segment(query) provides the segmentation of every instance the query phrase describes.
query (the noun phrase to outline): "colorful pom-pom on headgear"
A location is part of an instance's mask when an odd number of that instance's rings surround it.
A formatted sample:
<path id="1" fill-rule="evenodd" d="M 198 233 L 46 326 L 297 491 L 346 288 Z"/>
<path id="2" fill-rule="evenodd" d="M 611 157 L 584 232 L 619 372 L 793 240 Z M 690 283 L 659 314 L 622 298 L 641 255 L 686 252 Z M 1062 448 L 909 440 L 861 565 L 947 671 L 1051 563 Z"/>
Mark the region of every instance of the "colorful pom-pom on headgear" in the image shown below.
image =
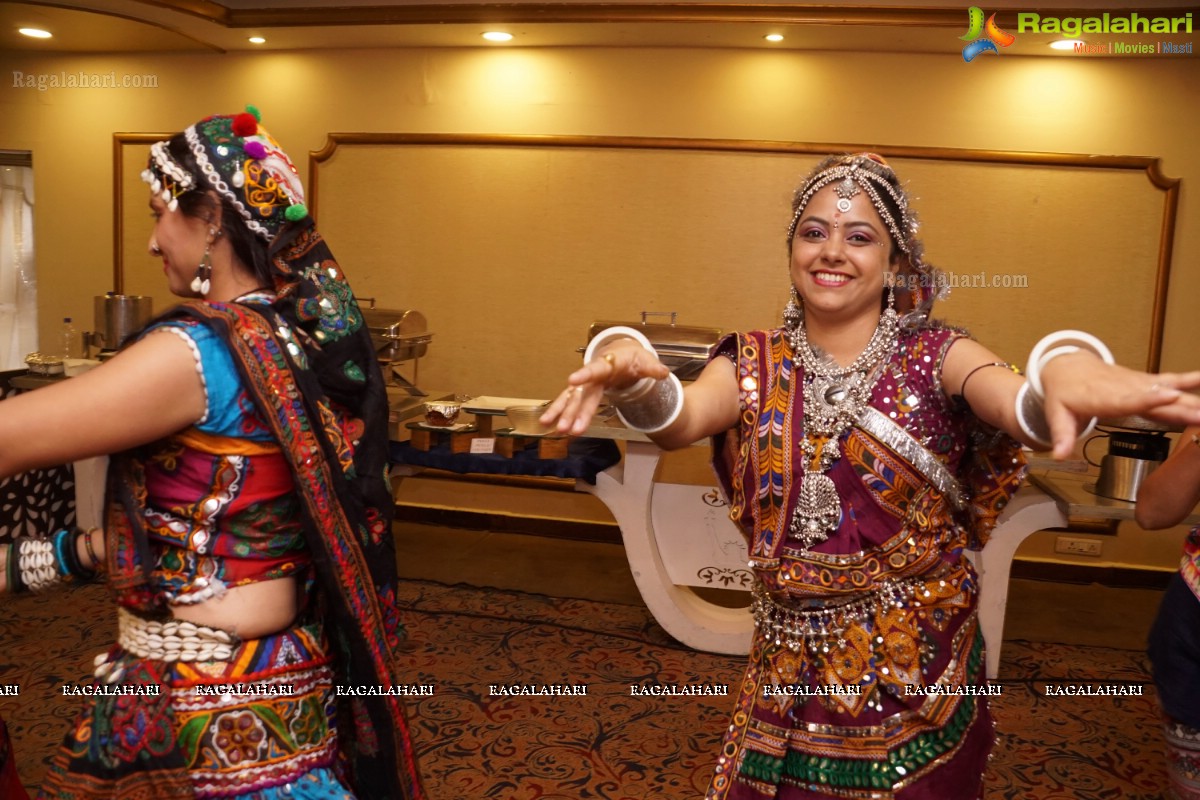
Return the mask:
<path id="1" fill-rule="evenodd" d="M 186 129 L 182 134 L 198 168 L 196 173 L 172 157 L 167 141 L 152 145 L 149 164 L 142 177 L 156 192 L 161 193 L 171 210 L 177 208 L 179 195 L 195 189 L 216 191 L 238 211 L 249 228 L 264 241 L 271 242 L 285 223 L 303 221 L 308 215 L 302 186 L 295 166 L 271 135 L 261 126 L 258 109 L 248 105 L 245 112 L 235 115 L 209 117 Z"/>
<path id="2" fill-rule="evenodd" d="M 242 113 L 234 116 L 232 126 L 233 132 L 239 136 L 244 137 L 252 136 L 257 132 L 259 121 L 253 114 L 247 113 Z"/>

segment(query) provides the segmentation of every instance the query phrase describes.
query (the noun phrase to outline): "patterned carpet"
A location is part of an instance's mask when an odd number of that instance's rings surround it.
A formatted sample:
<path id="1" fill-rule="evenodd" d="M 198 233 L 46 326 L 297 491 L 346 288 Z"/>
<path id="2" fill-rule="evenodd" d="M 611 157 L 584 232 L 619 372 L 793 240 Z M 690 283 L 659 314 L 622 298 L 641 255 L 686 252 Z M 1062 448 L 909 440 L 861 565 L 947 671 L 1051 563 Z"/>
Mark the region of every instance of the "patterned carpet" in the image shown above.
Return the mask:
<path id="1" fill-rule="evenodd" d="M 732 700 L 731 696 L 665 697 L 630 696 L 631 684 L 736 684 L 742 659 L 694 652 L 673 642 L 641 607 L 416 581 L 403 587 L 409 639 L 402 659 L 415 683 L 436 685 L 433 696 L 411 698 L 410 712 L 430 800 L 643 800 L 694 800 L 702 795 Z M 1005 643 L 1001 682 L 1004 694 L 993 705 L 1000 733 L 989 771 L 987 797 L 1027 800 L 1146 800 L 1161 798 L 1164 777 L 1153 688 L 1146 684 L 1144 697 L 1046 697 L 1046 684 L 1139 685 L 1148 678 L 1142 652 L 1012 641 Z M 6 612 L 0 620 L 0 684 L 20 684 L 20 696 L 0 696 L 0 715 L 9 722 L 23 782 L 36 786 L 80 699 L 56 696 L 63 682 L 79 680 L 90 671 L 92 656 L 106 646 L 115 629 L 104 589 L 88 585 L 44 597 L 4 598 Z M 587 685 L 587 696 L 507 696 L 489 694 L 490 685 Z"/>

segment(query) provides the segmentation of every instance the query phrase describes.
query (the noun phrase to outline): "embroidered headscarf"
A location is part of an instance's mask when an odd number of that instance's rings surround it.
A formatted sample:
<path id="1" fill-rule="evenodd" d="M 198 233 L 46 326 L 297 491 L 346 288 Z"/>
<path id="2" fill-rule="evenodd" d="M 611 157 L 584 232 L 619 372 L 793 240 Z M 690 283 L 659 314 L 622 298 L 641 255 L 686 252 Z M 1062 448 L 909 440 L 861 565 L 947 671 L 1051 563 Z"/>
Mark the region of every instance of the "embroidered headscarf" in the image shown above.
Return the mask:
<path id="1" fill-rule="evenodd" d="M 348 282 L 305 209 L 303 190 L 294 164 L 260 123 L 256 108 L 239 115 L 207 117 L 167 142 L 153 144 L 144 178 L 172 210 L 181 195 L 193 191 L 214 191 L 235 209 L 265 249 L 277 298 L 265 313 L 261 304 L 184 302 L 167 315 L 198 320 L 223 336 L 251 397 L 285 452 L 306 514 L 306 537 L 316 571 L 319 609 L 336 652 L 339 682 L 350 686 L 401 686 L 393 659 L 402 634 L 395 602 L 396 572 L 391 527 L 393 501 L 387 476 L 388 400 L 375 350 Z M 358 797 L 403 800 L 423 797 L 403 709 L 395 696 L 339 697 L 339 744 Z M 110 480 L 110 582 L 122 603 L 145 609 L 162 608 L 148 587 L 149 549 L 136 512 L 142 502 L 133 458 L 123 480 Z M 174 157 L 182 135 L 193 163 Z"/>

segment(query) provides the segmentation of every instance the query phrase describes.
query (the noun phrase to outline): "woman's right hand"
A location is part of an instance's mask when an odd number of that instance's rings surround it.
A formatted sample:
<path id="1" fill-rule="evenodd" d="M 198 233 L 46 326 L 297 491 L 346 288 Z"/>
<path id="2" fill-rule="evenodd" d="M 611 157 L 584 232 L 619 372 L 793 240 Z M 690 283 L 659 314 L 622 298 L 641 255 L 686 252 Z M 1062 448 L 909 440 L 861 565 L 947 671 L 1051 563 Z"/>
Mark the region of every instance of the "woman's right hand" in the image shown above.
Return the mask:
<path id="1" fill-rule="evenodd" d="M 592 361 L 569 375 L 567 379 L 568 387 L 555 398 L 539 420 L 545 425 L 554 425 L 559 433 L 577 436 L 585 432 L 602 401 L 606 391 L 626 389 L 646 377 L 660 380 L 669 376 L 669 369 L 652 353 L 632 338 L 620 338 L 606 344 L 594 354 Z"/>

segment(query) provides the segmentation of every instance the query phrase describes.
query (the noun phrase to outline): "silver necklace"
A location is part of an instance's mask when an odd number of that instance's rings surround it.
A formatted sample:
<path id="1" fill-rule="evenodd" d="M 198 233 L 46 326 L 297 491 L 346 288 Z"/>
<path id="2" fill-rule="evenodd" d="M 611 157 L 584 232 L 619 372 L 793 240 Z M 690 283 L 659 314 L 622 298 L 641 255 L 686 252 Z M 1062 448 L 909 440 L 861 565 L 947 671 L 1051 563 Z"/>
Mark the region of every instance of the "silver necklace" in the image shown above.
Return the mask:
<path id="1" fill-rule="evenodd" d="M 830 356 L 818 357 L 809 343 L 803 319 L 790 333 L 791 346 L 804 368 L 803 437 L 799 445 L 805 462 L 798 500 L 789 525 L 789 534 L 800 541 L 806 550 L 826 540 L 837 527 L 841 514 L 841 499 L 833 480 L 826 474 L 840 455 L 840 438 L 856 421 L 867 404 L 883 363 L 892 353 L 896 344 L 899 325 L 897 312 L 890 305 L 883 313 L 866 347 L 849 366 L 842 368 Z"/>

